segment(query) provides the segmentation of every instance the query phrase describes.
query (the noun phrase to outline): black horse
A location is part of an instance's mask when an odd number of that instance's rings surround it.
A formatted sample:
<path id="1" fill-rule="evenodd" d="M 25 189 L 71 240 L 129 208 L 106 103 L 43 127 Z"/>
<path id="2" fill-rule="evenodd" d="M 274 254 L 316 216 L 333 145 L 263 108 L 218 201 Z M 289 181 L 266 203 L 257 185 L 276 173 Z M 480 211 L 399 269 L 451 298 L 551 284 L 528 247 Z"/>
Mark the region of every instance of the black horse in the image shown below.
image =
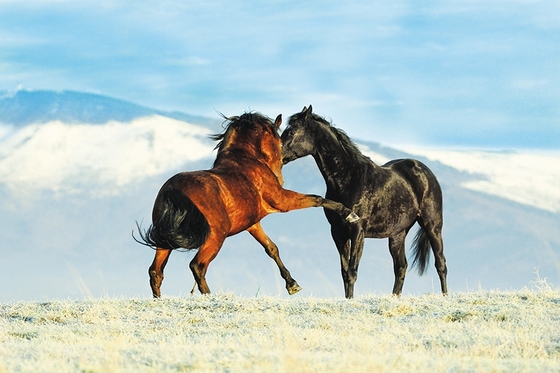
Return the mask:
<path id="1" fill-rule="evenodd" d="M 311 105 L 290 118 L 288 125 L 282 134 L 282 159 L 284 164 L 308 155 L 314 158 L 327 186 L 325 198 L 340 202 L 352 209 L 361 219 L 358 224 L 350 225 L 344 223 L 340 216 L 328 210 L 324 211 L 331 226 L 331 234 L 339 252 L 346 297 L 352 298 L 358 267 L 363 250 L 364 238 L 389 238 L 389 249 L 393 259 L 395 278 L 393 294 L 401 294 L 407 268 L 405 252 L 405 237 L 416 221 L 421 226 L 414 241 L 414 258 L 413 265 L 417 266 L 419 273 L 423 274 L 429 261 L 431 246 L 435 257 L 435 266 L 440 279 L 443 294 L 447 293 L 446 277 L 447 273 L 446 260 L 443 253 L 442 228 L 442 191 L 434 174 L 421 162 L 411 159 L 393 160 L 382 166 L 377 165 L 363 155 L 344 132 L 332 126 L 324 119 L 313 113 Z"/>

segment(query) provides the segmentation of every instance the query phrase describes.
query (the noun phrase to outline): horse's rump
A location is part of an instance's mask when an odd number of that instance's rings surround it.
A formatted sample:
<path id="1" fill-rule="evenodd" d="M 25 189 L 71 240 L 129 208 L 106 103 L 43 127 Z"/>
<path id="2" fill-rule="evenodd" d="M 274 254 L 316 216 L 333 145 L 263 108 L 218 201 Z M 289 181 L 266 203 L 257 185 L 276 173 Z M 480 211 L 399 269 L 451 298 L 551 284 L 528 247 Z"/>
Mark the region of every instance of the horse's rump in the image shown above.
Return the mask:
<path id="1" fill-rule="evenodd" d="M 426 195 L 426 193 L 431 193 L 438 199 L 441 201 L 442 195 L 441 187 L 434 173 L 421 161 L 414 159 L 395 159 L 383 165 L 382 168 L 391 170 L 400 174 L 415 191 L 420 202 Z"/>
<path id="2" fill-rule="evenodd" d="M 153 224 L 143 233 L 139 231 L 144 244 L 153 248 L 173 249 L 177 249 L 181 248 L 187 250 L 196 249 L 200 247 L 206 240 L 210 231 L 210 227 L 206 218 L 192 201 L 180 189 L 166 189 L 161 191 L 156 202 Z"/>

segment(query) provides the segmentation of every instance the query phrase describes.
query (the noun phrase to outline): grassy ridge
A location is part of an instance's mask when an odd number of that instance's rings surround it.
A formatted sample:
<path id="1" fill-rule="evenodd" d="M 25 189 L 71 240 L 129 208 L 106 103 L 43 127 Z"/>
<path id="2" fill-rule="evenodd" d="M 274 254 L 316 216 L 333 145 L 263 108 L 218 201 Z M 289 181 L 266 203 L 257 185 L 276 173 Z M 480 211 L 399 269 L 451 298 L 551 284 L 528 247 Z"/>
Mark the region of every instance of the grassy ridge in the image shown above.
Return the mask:
<path id="1" fill-rule="evenodd" d="M 301 298 L 282 299 L 273 297 L 243 298 L 225 294 L 187 298 L 166 298 L 156 301 L 145 299 L 108 299 L 77 301 L 27 302 L 0 305 L 0 372 L 181 372 L 198 371 L 225 372 L 388 372 L 393 371 L 438 372 L 471 372 L 560 371 L 560 291 L 548 288 L 536 291 L 455 293 L 447 297 L 432 295 L 397 298 L 390 296 L 362 296 L 353 300 Z"/>

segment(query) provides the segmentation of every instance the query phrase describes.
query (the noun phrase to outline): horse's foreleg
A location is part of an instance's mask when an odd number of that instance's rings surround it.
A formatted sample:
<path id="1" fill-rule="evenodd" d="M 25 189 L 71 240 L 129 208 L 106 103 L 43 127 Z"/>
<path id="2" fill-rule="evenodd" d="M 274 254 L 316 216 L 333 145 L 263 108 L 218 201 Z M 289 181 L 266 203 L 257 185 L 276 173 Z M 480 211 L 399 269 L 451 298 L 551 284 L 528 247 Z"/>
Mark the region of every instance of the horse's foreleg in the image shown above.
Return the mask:
<path id="1" fill-rule="evenodd" d="M 339 215 L 346 221 L 352 223 L 357 221 L 360 218 L 348 208 L 341 203 L 326 199 L 320 196 L 303 194 L 288 190 L 283 189 L 281 194 L 273 196 L 274 200 L 270 204 L 280 211 L 284 212 L 312 207 L 322 207 L 328 210 L 335 212 Z"/>
<path id="2" fill-rule="evenodd" d="M 274 260 L 278 267 L 281 275 L 284 280 L 286 284 L 286 288 L 289 294 L 292 295 L 300 291 L 301 287 L 297 283 L 291 276 L 290 272 L 284 265 L 279 255 L 279 251 L 277 245 L 271 241 L 262 228 L 259 222 L 247 229 L 247 230 L 264 248 L 267 254 Z"/>
<path id="3" fill-rule="evenodd" d="M 338 233 L 339 228 L 335 228 L 335 226 L 331 226 L 331 234 L 336 246 L 339 253 L 340 259 L 341 269 L 341 273 L 343 281 L 345 293 L 345 297 L 349 299 L 353 297 L 353 286 L 350 286 L 349 275 L 350 240 L 346 235 L 342 235 Z"/>
<path id="4" fill-rule="evenodd" d="M 348 287 L 350 290 L 345 297 L 349 298 L 353 298 L 353 293 L 354 285 L 357 280 L 358 271 L 358 267 L 362 256 L 364 243 L 364 233 L 363 229 L 359 226 L 353 226 L 352 229 L 351 246 L 350 246 L 348 270 Z"/>
<path id="5" fill-rule="evenodd" d="M 333 211 L 337 213 L 346 221 L 350 223 L 355 223 L 360 219 L 358 215 L 356 215 L 353 211 L 349 209 L 341 203 L 326 199 L 320 197 L 321 201 L 320 206 L 328 210 Z"/>
<path id="6" fill-rule="evenodd" d="M 158 248 L 155 255 L 154 259 L 148 271 L 150 279 L 150 284 L 154 298 L 159 298 L 161 295 L 160 288 L 164 277 L 163 272 L 168 260 L 171 250 L 167 249 Z"/>
<path id="7" fill-rule="evenodd" d="M 405 254 L 405 242 L 406 232 L 403 232 L 395 236 L 389 238 L 389 248 L 391 255 L 393 259 L 395 280 L 393 289 L 392 294 L 399 296 L 401 295 L 407 268 L 407 262 Z"/>
<path id="8" fill-rule="evenodd" d="M 200 248 L 190 263 L 190 267 L 198 287 L 199 291 L 203 294 L 209 294 L 210 290 L 206 281 L 205 276 L 210 263 L 217 255 L 226 237 L 217 237 L 211 234 L 205 242 Z"/>

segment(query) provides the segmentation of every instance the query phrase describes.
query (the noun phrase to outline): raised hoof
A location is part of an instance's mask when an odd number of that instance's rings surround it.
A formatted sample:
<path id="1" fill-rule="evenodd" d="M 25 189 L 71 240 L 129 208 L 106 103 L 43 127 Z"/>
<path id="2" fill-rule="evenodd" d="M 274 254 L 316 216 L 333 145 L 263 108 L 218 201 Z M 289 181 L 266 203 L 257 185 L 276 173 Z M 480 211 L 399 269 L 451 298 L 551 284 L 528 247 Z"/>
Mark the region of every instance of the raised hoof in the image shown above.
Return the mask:
<path id="1" fill-rule="evenodd" d="M 346 218 L 345 220 L 348 222 L 352 223 L 356 222 L 361 219 L 360 218 L 358 215 L 353 212 L 351 212 Z"/>
<path id="2" fill-rule="evenodd" d="M 289 287 L 287 287 L 287 292 L 288 290 L 289 295 L 292 295 L 297 293 L 303 289 L 297 284 L 296 284 Z"/>

